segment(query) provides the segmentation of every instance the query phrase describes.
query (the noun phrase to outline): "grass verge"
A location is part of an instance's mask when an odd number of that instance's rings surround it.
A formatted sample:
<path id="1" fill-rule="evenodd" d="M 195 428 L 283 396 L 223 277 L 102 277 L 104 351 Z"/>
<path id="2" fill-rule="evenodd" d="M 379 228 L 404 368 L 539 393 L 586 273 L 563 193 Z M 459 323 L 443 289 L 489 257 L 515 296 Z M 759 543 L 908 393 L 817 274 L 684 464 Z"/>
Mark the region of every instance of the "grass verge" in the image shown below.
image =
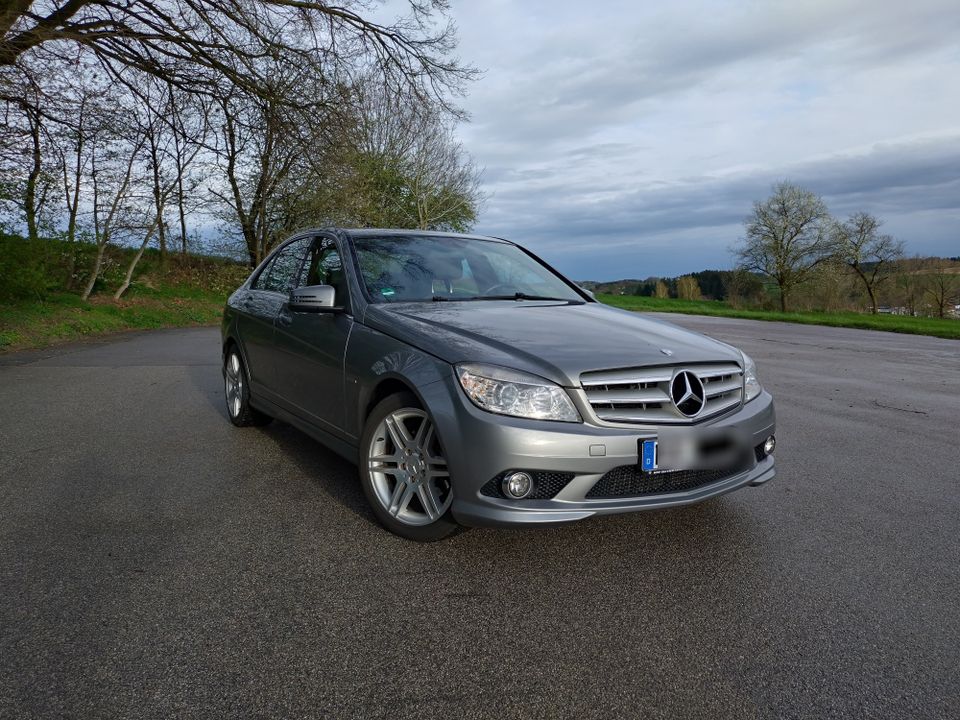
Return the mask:
<path id="1" fill-rule="evenodd" d="M 666 312 L 786 322 L 888 331 L 892 332 L 932 336 L 950 339 L 960 339 L 960 320 L 920 317 L 862 314 L 851 312 L 793 312 L 783 313 L 775 311 L 736 309 L 721 301 L 696 301 L 635 296 L 600 294 L 596 299 L 615 307 L 635 311 Z"/>
<path id="2" fill-rule="evenodd" d="M 226 296 L 216 293 L 207 293 L 191 287 L 167 287 L 160 289 L 138 287 L 119 301 L 95 296 L 85 303 L 76 294 L 64 293 L 52 294 L 42 301 L 24 300 L 0 305 L 0 352 L 41 347 L 102 334 L 126 330 L 206 325 L 219 323 Z"/>

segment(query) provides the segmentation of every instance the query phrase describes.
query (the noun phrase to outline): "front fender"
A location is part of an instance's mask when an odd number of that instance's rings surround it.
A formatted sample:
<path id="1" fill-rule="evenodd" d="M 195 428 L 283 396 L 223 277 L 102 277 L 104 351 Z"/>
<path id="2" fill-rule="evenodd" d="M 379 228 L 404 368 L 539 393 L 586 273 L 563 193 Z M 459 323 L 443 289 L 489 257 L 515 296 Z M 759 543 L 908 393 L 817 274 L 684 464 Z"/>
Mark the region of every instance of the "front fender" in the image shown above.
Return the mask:
<path id="1" fill-rule="evenodd" d="M 358 438 L 362 433 L 367 411 L 379 388 L 385 383 L 403 385 L 418 397 L 424 407 L 430 410 L 429 393 L 424 393 L 423 388 L 446 379 L 450 376 L 451 368 L 448 363 L 377 330 L 358 323 L 354 326 L 346 352 L 344 381 L 345 385 L 346 429 Z"/>

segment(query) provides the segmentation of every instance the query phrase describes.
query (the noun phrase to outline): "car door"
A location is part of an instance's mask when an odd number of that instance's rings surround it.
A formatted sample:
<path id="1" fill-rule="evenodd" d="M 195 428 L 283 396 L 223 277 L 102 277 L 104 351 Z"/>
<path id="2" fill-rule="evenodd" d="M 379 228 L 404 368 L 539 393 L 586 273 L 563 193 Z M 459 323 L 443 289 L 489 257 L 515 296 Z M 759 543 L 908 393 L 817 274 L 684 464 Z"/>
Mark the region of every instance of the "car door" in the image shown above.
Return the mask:
<path id="1" fill-rule="evenodd" d="M 253 394 L 258 394 L 275 401 L 277 392 L 274 339 L 276 318 L 298 276 L 302 262 L 311 242 L 311 238 L 301 238 L 281 248 L 256 277 L 240 304 L 241 312 L 238 321 L 238 332 L 244 351 Z"/>
<path id="2" fill-rule="evenodd" d="M 337 312 L 292 312 L 286 302 L 281 307 L 276 320 L 276 375 L 282 404 L 289 410 L 328 431 L 344 429 L 344 358 L 353 320 L 342 255 L 335 238 L 321 235 L 313 241 L 298 280 L 298 285 L 332 285 L 335 289 L 335 305 L 344 309 Z"/>

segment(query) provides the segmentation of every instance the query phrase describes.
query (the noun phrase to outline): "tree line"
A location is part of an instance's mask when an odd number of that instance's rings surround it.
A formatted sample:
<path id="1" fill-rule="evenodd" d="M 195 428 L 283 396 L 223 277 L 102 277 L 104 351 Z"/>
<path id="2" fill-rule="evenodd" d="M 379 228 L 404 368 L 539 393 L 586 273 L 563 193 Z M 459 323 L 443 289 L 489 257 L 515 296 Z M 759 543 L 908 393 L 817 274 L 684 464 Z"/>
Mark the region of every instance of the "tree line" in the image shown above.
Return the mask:
<path id="1" fill-rule="evenodd" d="M 464 118 L 454 103 L 477 72 L 455 59 L 456 36 L 444 0 L 409 0 L 406 15 L 387 25 L 367 17 L 368 3 L 350 0 L 335 4 L 317 0 L 176 0 L 25 2 L 8 3 L 0 13 L 0 112 L 0 222 L 22 230 L 31 244 L 53 237 L 69 246 L 66 285 L 87 299 L 99 280 L 107 247 L 119 245 L 135 248 L 114 297 L 126 291 L 146 247 L 158 247 L 162 263 L 171 253 L 185 254 L 211 235 L 226 239 L 228 249 L 255 265 L 282 239 L 302 227 L 334 224 L 465 230 L 474 223 L 480 202 L 479 171 L 453 135 L 455 124 Z"/>
<path id="2" fill-rule="evenodd" d="M 876 315 L 884 304 L 889 311 L 912 315 L 956 316 L 955 306 L 960 303 L 960 258 L 906 257 L 904 242 L 882 231 L 883 221 L 869 212 L 855 212 L 841 220 L 832 216 L 822 198 L 807 189 L 786 181 L 775 184 L 769 197 L 754 204 L 752 213 L 746 218 L 744 236 L 733 249 L 737 267 L 733 270 L 706 270 L 675 278 L 653 278 L 589 284 L 600 292 L 689 300 L 720 300 L 736 306 L 790 311 L 795 309 L 826 310 L 868 310 Z"/>
<path id="3" fill-rule="evenodd" d="M 921 295 L 936 316 L 946 317 L 960 293 L 960 274 L 944 259 L 935 258 L 922 262 L 905 263 L 904 242 L 882 231 L 883 220 L 867 212 L 855 212 L 842 221 L 833 217 L 822 198 L 806 188 L 784 181 L 774 185 L 771 195 L 764 200 L 755 202 L 752 213 L 745 222 L 745 235 L 735 251 L 738 268 L 769 280 L 776 287 L 780 311 L 787 311 L 796 292 L 824 275 L 836 274 L 838 269 L 846 270 L 866 295 L 872 313 L 878 313 L 880 293 L 897 277 L 906 287 L 906 305 L 911 312 L 917 312 L 921 304 L 916 296 Z M 914 274 L 918 288 L 909 287 L 911 279 L 906 274 Z"/>
<path id="4" fill-rule="evenodd" d="M 818 310 L 868 310 L 875 314 L 885 305 L 892 311 L 913 315 L 934 315 L 942 318 L 956 314 L 954 306 L 960 303 L 960 258 L 906 257 L 904 242 L 883 231 L 883 220 L 868 212 L 856 212 L 841 220 L 832 216 L 822 198 L 809 190 L 787 181 L 774 184 L 770 197 L 754 203 L 753 212 L 744 220 L 745 235 L 733 249 L 737 266 L 735 270 L 706 270 L 674 278 L 651 277 L 644 280 L 625 280 L 609 283 L 587 283 L 599 292 L 691 300 L 720 300 L 739 306 L 789 311 L 796 308 Z"/>

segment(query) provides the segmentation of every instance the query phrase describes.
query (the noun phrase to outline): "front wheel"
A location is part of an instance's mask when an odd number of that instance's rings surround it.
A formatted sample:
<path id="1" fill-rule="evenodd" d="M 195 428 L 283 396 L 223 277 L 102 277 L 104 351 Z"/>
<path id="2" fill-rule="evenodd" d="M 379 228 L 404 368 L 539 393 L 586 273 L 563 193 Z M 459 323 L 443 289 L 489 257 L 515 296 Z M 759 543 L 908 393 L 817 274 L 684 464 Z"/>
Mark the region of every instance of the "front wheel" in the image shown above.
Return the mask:
<path id="1" fill-rule="evenodd" d="M 437 436 L 433 420 L 412 395 L 399 393 L 379 403 L 369 417 L 362 437 L 360 473 L 364 492 L 378 520 L 390 531 L 405 538 L 425 542 L 443 539 L 459 529 L 450 512 L 453 494 L 447 462 Z"/>

